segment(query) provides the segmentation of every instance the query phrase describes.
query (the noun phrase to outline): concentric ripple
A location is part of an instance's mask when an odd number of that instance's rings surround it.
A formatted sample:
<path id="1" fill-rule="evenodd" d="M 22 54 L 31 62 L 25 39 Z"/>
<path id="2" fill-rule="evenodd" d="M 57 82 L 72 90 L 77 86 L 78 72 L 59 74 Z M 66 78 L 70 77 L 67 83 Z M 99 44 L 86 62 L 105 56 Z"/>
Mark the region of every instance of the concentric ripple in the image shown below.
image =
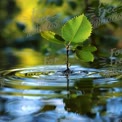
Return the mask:
<path id="1" fill-rule="evenodd" d="M 100 70 L 95 69 L 85 68 L 78 66 L 70 66 L 71 72 L 68 78 L 65 74 L 64 72 L 66 69 L 67 68 L 63 65 L 58 65 L 54 66 L 41 66 L 26 68 L 14 69 L 2 71 L 0 73 L 1 90 L 0 94 L 4 96 L 16 96 L 41 97 L 45 98 L 50 97 L 62 97 L 66 96 L 67 93 L 68 95 L 68 89 L 73 90 L 74 90 L 76 94 L 82 93 L 78 91 L 80 85 L 77 86 L 77 82 L 81 81 L 82 87 L 88 87 L 89 89 L 89 84 L 92 84 L 91 85 L 90 87 L 94 87 L 94 86 L 98 87 L 100 85 L 113 83 L 118 82 L 114 79 L 103 79 L 101 81 L 100 77 L 101 78 L 99 71 Z M 91 79 L 89 83 L 88 84 L 89 80 L 85 81 L 85 79 Z"/>
<path id="2" fill-rule="evenodd" d="M 66 67 L 63 65 L 58 65 L 56 66 L 39 66 L 35 67 L 25 68 L 6 70 L 0 72 L 0 80 L 1 84 L 0 91 L 0 112 L 5 114 L 0 116 L 0 120 L 4 122 L 10 121 L 13 122 L 23 121 L 32 122 L 36 121 L 40 122 L 59 121 L 63 122 L 64 121 L 73 121 L 71 122 L 78 121 L 98 121 L 104 118 L 107 122 L 111 121 L 107 121 L 114 116 L 114 120 L 121 120 L 122 106 L 122 84 L 121 79 L 119 80 L 114 77 L 112 78 L 105 78 L 104 76 L 107 72 L 107 70 L 100 70 L 89 68 L 85 68 L 78 66 L 71 66 L 70 69 L 71 71 L 68 78 L 65 74 Z M 88 115 L 94 115 L 97 117 L 92 118 Z M 108 72 L 109 74 L 112 72 Z"/>
<path id="3" fill-rule="evenodd" d="M 74 85 L 76 79 L 85 78 L 88 74 L 98 71 L 94 69 L 88 69 L 82 68 L 78 66 L 71 66 L 71 70 L 72 72 L 67 79 L 63 71 L 67 68 L 66 67 L 62 65 L 58 66 L 58 65 L 56 66 L 41 66 L 26 68 L 14 69 L 2 71 L 0 72 L 1 90 L 1 94 L 5 95 L 20 96 L 44 96 L 42 97 L 48 96 L 52 97 L 58 95 L 59 97 L 67 94 L 67 86 L 72 89 L 75 89 L 73 85 Z M 94 74 L 94 77 L 95 77 L 99 77 L 98 73 L 96 76 Z M 92 75 L 88 76 L 91 77 L 93 77 Z"/>

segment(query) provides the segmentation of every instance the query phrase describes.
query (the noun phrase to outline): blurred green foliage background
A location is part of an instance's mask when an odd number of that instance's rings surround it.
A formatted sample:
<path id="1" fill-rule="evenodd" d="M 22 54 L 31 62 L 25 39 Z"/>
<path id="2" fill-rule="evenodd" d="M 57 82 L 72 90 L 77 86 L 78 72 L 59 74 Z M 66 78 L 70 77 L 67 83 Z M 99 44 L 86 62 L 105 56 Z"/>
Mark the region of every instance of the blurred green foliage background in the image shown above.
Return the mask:
<path id="1" fill-rule="evenodd" d="M 59 45 L 53 44 L 41 38 L 40 32 L 46 30 L 50 30 L 60 34 L 60 29 L 63 24 L 67 21 L 73 17 L 83 13 L 86 15 L 91 22 L 93 26 L 93 31 L 91 37 L 86 42 L 91 44 L 97 46 L 97 50 L 94 54 L 96 60 L 92 63 L 85 63 L 76 59 L 71 53 L 70 60 L 71 64 L 80 64 L 85 66 L 89 66 L 100 67 L 99 61 L 100 57 L 110 57 L 110 50 L 113 48 L 122 49 L 122 4 L 121 0 L 107 0 L 1 0 L 0 3 L 0 60 L 0 68 L 21 67 L 25 67 L 39 65 L 46 65 L 65 64 L 65 48 Z M 69 32 L 70 34 L 70 29 Z"/>

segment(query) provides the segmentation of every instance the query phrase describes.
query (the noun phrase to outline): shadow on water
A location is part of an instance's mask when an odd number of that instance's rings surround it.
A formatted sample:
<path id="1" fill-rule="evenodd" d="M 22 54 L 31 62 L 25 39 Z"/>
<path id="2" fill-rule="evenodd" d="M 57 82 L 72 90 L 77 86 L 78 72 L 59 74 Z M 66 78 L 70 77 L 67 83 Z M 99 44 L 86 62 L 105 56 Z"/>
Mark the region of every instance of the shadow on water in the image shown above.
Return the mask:
<path id="1" fill-rule="evenodd" d="M 0 73 L 0 80 L 1 84 L 0 93 L 0 122 L 17 122 L 21 121 L 28 122 L 83 122 L 112 122 L 110 121 L 118 122 L 122 122 L 122 80 L 114 78 L 105 78 L 100 75 L 100 70 L 80 67 L 81 66 L 71 66 L 72 73 L 68 77 L 62 72 L 65 70 L 65 66 L 61 65 L 57 65 L 55 66 L 42 66 L 26 68 L 14 69 L 2 71 Z"/>

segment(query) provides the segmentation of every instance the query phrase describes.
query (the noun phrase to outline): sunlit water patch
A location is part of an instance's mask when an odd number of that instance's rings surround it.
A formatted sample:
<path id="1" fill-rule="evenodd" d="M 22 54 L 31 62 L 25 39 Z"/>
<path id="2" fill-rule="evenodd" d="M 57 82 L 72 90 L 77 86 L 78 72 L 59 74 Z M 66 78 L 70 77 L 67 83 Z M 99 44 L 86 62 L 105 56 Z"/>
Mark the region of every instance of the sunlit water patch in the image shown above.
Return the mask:
<path id="1" fill-rule="evenodd" d="M 100 121 L 111 122 L 112 119 L 119 122 L 122 118 L 122 83 L 121 79 L 116 79 L 115 77 L 111 78 L 106 78 L 101 75 L 105 70 L 101 70 L 89 68 L 85 68 L 78 66 L 70 66 L 71 72 L 67 78 L 65 74 L 66 67 L 62 65 L 58 65 L 56 66 L 41 66 L 26 68 L 15 69 L 0 71 L 0 80 L 1 84 L 0 93 L 0 122 L 19 122 L 17 121 L 31 122 L 35 121 L 40 122 L 75 122 L 73 121 L 82 122 L 80 121 L 87 122 L 95 122 Z"/>

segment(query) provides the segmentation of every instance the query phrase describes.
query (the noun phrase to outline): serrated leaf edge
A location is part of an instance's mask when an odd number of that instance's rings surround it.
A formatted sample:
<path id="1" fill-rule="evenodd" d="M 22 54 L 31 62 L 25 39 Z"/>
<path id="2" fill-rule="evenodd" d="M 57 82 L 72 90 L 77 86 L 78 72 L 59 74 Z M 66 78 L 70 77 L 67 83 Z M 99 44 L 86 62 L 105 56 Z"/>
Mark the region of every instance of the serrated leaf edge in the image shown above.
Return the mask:
<path id="1" fill-rule="evenodd" d="M 63 30 L 63 29 L 66 25 L 68 23 L 74 19 L 82 15 L 83 17 L 84 15 L 89 22 L 90 22 L 86 16 L 83 14 L 79 14 L 81 15 L 78 15 L 69 20 L 63 25 L 61 29 L 61 34 Z M 93 29 L 91 22 L 90 25 L 91 23 L 91 32 L 89 34 L 88 38 L 83 41 L 83 42 L 89 38 L 92 32 L 92 28 Z M 65 38 L 63 36 L 62 34 L 62 38 Z M 65 40 L 68 41 L 70 40 Z M 79 43 L 79 42 L 78 41 L 78 43 Z"/>

